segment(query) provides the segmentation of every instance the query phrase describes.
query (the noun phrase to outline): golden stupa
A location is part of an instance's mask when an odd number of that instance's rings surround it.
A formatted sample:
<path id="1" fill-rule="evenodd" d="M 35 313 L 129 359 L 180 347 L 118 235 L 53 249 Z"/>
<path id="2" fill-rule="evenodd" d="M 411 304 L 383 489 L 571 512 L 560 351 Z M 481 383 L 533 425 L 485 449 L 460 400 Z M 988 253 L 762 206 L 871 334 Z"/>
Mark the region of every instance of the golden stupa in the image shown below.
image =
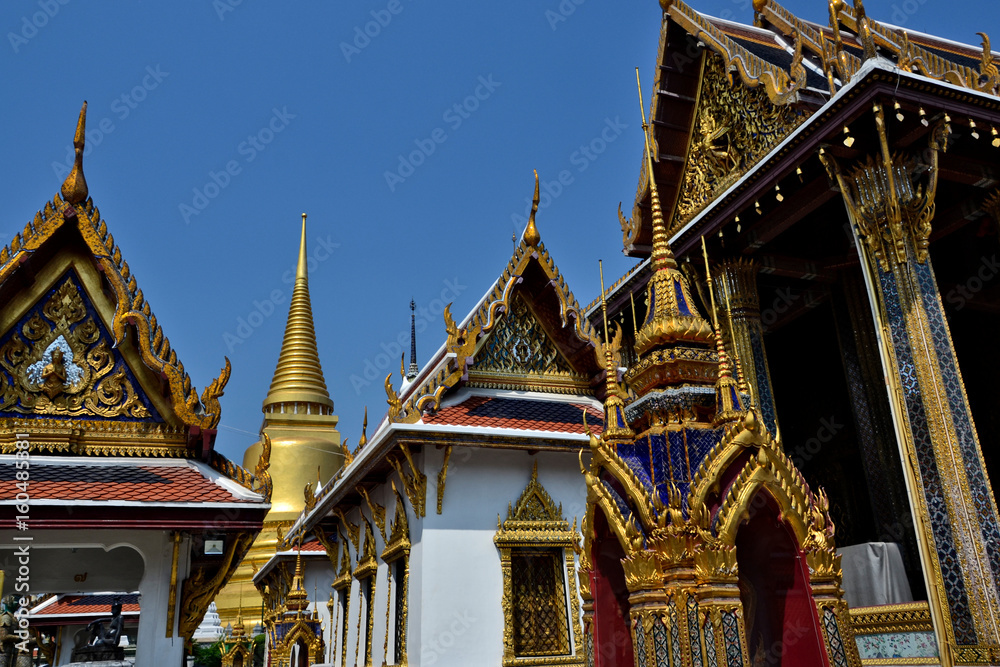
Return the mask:
<path id="1" fill-rule="evenodd" d="M 271 440 L 270 474 L 273 482 L 272 505 L 261 532 L 231 580 L 215 599 L 216 606 L 223 623 L 235 621 L 240 611 L 239 593 L 242 587 L 252 599 L 244 599 L 244 606 L 260 608 L 261 598 L 252 584 L 253 573 L 274 555 L 279 539 L 303 510 L 305 503 L 304 486 L 333 478 L 343 464 L 340 433 L 336 428 L 338 417 L 333 414 L 333 402 L 328 393 L 318 353 L 309 292 L 306 241 L 306 215 L 303 214 L 297 271 L 281 350 L 269 391 L 263 403 L 264 420 L 261 429 Z M 246 450 L 243 466 L 253 468 L 261 453 L 262 443 L 257 442 Z"/>

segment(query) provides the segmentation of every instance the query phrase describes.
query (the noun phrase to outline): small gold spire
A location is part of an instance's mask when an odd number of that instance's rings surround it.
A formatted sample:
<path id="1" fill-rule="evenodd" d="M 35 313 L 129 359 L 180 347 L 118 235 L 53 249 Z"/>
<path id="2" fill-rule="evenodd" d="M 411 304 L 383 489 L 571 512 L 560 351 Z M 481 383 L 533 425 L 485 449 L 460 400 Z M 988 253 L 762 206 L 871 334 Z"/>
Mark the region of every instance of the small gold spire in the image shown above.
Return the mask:
<path id="1" fill-rule="evenodd" d="M 304 588 L 301 554 L 301 540 L 300 538 L 296 556 L 296 565 L 291 588 L 286 597 L 286 607 L 288 610 L 300 613 L 308 607 L 309 602 L 307 593 Z"/>
<path id="2" fill-rule="evenodd" d="M 83 170 L 83 155 L 85 144 L 85 129 L 87 102 L 84 100 L 80 113 L 74 140 L 75 159 L 73 167 L 61 187 L 62 198 L 69 204 L 79 204 L 85 202 L 88 196 L 88 189 Z"/>
<path id="3" fill-rule="evenodd" d="M 305 403 L 320 406 L 332 413 L 333 404 L 326 387 L 318 353 L 308 285 L 308 261 L 306 235 L 306 214 L 303 212 L 299 254 L 295 280 L 287 322 L 279 358 L 269 391 L 263 405 L 265 413 L 272 406 L 287 403 Z"/>
<path id="4" fill-rule="evenodd" d="M 636 75 L 642 121 L 642 127 L 644 134 L 647 174 L 650 190 L 653 230 L 652 266 L 654 271 L 663 268 L 676 268 L 676 261 L 669 246 L 668 236 L 656 185 L 654 173 L 650 139 L 649 134 L 650 128 L 646 121 L 645 113 L 638 67 L 636 67 Z"/>
<path id="5" fill-rule="evenodd" d="M 709 290 L 718 358 L 718 375 L 715 387 L 716 393 L 716 414 L 713 420 L 713 426 L 739 419 L 742 414 L 742 407 L 738 391 L 737 382 L 733 379 L 728 355 L 724 345 L 719 326 L 706 243 L 703 235 L 701 241 L 706 272 L 706 280 Z"/>
<path id="6" fill-rule="evenodd" d="M 540 235 L 537 229 L 535 221 L 535 216 L 538 209 L 539 201 L 539 181 L 537 171 L 535 169 L 535 185 L 531 211 L 528 223 L 523 235 L 523 239 L 527 245 L 533 247 L 537 246 L 540 241 Z"/>
<path id="7" fill-rule="evenodd" d="M 361 437 L 360 437 L 358 446 L 359 450 L 364 447 L 367 443 L 366 431 L 367 427 L 367 406 L 365 406 L 364 411 L 363 425 Z"/>

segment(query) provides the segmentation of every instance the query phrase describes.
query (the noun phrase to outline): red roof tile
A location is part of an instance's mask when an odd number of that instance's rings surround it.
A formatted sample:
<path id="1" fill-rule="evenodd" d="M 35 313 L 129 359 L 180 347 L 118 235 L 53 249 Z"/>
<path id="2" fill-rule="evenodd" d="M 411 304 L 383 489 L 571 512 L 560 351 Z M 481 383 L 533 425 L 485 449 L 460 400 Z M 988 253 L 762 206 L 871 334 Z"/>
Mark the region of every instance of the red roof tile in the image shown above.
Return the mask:
<path id="1" fill-rule="evenodd" d="M 208 478 L 199 470 L 189 465 L 138 465 L 127 463 L 116 465 L 95 465 L 91 463 L 42 463 L 36 457 L 29 471 L 29 493 L 33 500 L 45 499 L 95 501 L 190 502 L 246 502 Z M 0 462 L 0 500 L 13 500 L 18 493 L 15 464 Z"/>
<path id="2" fill-rule="evenodd" d="M 603 429 L 603 412 L 589 405 L 530 399 L 474 396 L 457 405 L 443 408 L 433 415 L 425 415 L 422 420 L 426 424 L 436 424 L 531 430 L 583 434 L 585 430 L 582 419 L 582 409 L 588 412 L 588 423 L 595 434 L 600 434 Z"/>
<path id="3" fill-rule="evenodd" d="M 98 595 L 61 595 L 57 601 L 42 608 L 30 611 L 32 617 L 77 614 L 110 615 L 113 598 L 120 597 L 123 604 L 122 609 L 123 613 L 140 611 L 140 607 L 137 594 L 126 594 L 122 595 L 108 594 Z"/>

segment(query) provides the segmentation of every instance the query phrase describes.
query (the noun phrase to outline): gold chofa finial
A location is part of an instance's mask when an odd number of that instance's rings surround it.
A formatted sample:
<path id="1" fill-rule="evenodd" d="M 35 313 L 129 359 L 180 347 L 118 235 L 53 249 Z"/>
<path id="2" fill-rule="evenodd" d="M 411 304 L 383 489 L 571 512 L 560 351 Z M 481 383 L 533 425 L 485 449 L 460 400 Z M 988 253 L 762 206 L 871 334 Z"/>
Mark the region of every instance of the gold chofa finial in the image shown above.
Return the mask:
<path id="1" fill-rule="evenodd" d="M 85 127 L 87 104 L 84 100 L 80 113 L 74 140 L 75 159 L 73 167 L 61 187 L 61 195 L 65 202 L 72 204 L 79 204 L 87 200 L 88 194 L 88 189 L 83 170 L 83 155 L 85 143 Z"/>
<path id="2" fill-rule="evenodd" d="M 654 173 L 649 130 L 646 120 L 638 67 L 636 67 L 636 75 L 645 145 L 647 176 L 649 182 L 653 228 L 653 239 L 652 264 L 654 270 L 665 268 L 676 268 L 676 262 L 669 246 L 667 231 L 657 190 Z"/>
<path id="3" fill-rule="evenodd" d="M 525 242 L 532 247 L 536 246 L 540 241 L 540 235 L 537 229 L 535 221 L 535 216 L 538 209 L 539 201 L 539 181 L 537 171 L 535 169 L 535 186 L 531 210 L 528 223 L 523 236 Z"/>

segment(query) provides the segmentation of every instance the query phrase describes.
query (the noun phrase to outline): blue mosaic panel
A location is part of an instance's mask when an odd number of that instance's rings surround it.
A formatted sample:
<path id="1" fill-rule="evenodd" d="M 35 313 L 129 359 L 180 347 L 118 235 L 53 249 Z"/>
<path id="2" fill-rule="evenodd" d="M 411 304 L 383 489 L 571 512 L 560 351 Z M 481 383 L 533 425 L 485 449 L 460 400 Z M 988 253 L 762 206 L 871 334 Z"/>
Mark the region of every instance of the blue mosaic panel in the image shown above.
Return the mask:
<path id="1" fill-rule="evenodd" d="M 723 635 L 726 654 L 726 663 L 728 667 L 743 667 L 743 662 L 738 620 L 735 613 L 731 611 L 723 611 L 721 617 L 722 617 Z"/>
<path id="2" fill-rule="evenodd" d="M 714 633 L 714 627 L 709 619 L 707 617 L 704 626 L 705 649 L 707 664 L 711 667 L 716 667 L 717 663 L 717 656 Z"/>
<path id="3" fill-rule="evenodd" d="M 665 481 L 672 478 L 672 474 L 669 459 L 669 448 L 667 444 L 667 440 L 665 434 L 653 434 L 643 438 L 648 441 L 648 445 L 651 451 L 651 459 L 652 469 L 657 483 L 661 484 Z"/>
<path id="4" fill-rule="evenodd" d="M 724 433 L 723 429 L 687 429 L 686 434 L 691 465 L 692 473 L 696 472 L 707 455 L 721 440 Z"/>
<path id="5" fill-rule="evenodd" d="M 758 399 L 766 427 L 771 434 L 776 434 L 776 418 L 774 400 L 769 383 L 762 338 L 759 331 L 754 327 L 750 327 L 749 334 L 753 357 L 752 362 L 759 386 L 758 393 Z M 741 360 L 741 364 L 746 363 L 745 359 Z"/>
<path id="6" fill-rule="evenodd" d="M 676 481 L 686 481 L 690 479 L 690 474 L 688 467 L 683 433 L 671 430 L 668 434 L 670 463 L 672 471 L 672 479 Z"/>
<path id="7" fill-rule="evenodd" d="M 691 310 L 683 292 L 681 285 L 680 280 L 673 280 L 676 300 L 680 314 L 686 316 L 691 316 L 692 314 Z"/>
<path id="8" fill-rule="evenodd" d="M 915 365 L 911 355 L 905 317 L 901 307 L 894 275 L 890 272 L 879 271 L 878 275 L 892 334 L 892 340 L 918 463 L 937 554 L 947 595 L 956 642 L 960 644 L 977 644 L 977 639 L 970 612 L 968 598 L 958 559 L 946 504 L 931 440 Z"/>
<path id="9" fill-rule="evenodd" d="M 836 616 L 830 607 L 825 607 L 823 611 L 823 622 L 829 644 L 830 651 L 833 661 L 833 667 L 849 667 L 844 644 L 841 638 L 837 621 Z"/>
<path id="10" fill-rule="evenodd" d="M 74 382 L 73 370 L 81 374 L 77 378 L 86 378 L 98 368 L 106 368 L 105 362 L 90 358 L 103 342 L 103 350 L 110 358 L 112 367 L 97 380 L 92 391 L 100 395 L 103 383 L 120 374 L 130 384 L 149 416 L 135 417 L 124 414 L 106 418 L 83 404 L 66 414 L 45 414 L 34 411 L 36 406 L 23 404 L 20 398 L 13 399 L 6 409 L 0 411 L 0 416 L 24 419 L 81 418 L 97 421 L 160 422 L 164 421 L 145 394 L 140 384 L 124 359 L 81 284 L 76 272 L 71 269 L 56 280 L 53 287 L 0 338 L 1 350 L 15 337 L 30 348 L 37 344 L 25 336 L 25 327 L 30 321 L 45 328 L 45 334 L 38 339 L 38 343 L 48 340 L 49 330 L 55 332 L 60 323 L 50 319 L 44 314 L 45 306 L 65 283 L 69 282 L 78 294 L 86 312 L 80 319 L 73 323 L 54 340 L 50 341 L 42 359 L 32 366 L 48 363 L 55 347 L 64 352 L 67 382 Z M 92 325 L 96 331 L 96 338 L 90 337 L 91 342 L 86 345 L 88 352 L 75 359 L 66 337 L 88 331 Z M 8 389 L 21 381 L 0 365 L 0 403 Z M 86 387 L 85 379 L 76 379 L 80 387 Z M 112 384 L 103 386 L 110 392 L 116 389 Z M 18 410 L 8 409 L 20 405 Z"/>
<path id="11" fill-rule="evenodd" d="M 670 598 L 668 605 L 670 624 L 671 653 L 674 666 L 682 665 L 682 656 L 680 634 L 678 622 L 678 614 L 674 598 Z"/>
<path id="12" fill-rule="evenodd" d="M 700 640 L 698 617 L 698 605 L 693 596 L 689 596 L 687 603 L 687 614 L 688 628 L 691 646 L 692 663 L 693 667 L 703 667 L 703 658 Z"/>
<path id="13" fill-rule="evenodd" d="M 983 468 L 971 416 L 968 411 L 964 388 L 950 339 L 947 322 L 942 311 L 940 300 L 932 270 L 928 263 L 914 265 L 939 366 L 962 456 L 971 495 L 975 506 L 995 581 L 1000 582 L 1000 531 Z"/>
<path id="14" fill-rule="evenodd" d="M 655 618 L 653 625 L 653 642 L 656 667 L 670 667 L 669 662 L 668 645 L 666 629 L 660 618 Z"/>
<path id="15" fill-rule="evenodd" d="M 636 667 L 648 667 L 645 643 L 645 637 L 641 619 L 636 621 L 634 625 L 635 639 L 635 651 Z"/>
<path id="16" fill-rule="evenodd" d="M 619 449 L 619 456 L 629 467 L 636 475 L 641 482 L 649 489 L 653 489 L 653 484 L 647 468 L 645 468 L 642 460 L 638 456 L 621 454 L 621 449 Z"/>

